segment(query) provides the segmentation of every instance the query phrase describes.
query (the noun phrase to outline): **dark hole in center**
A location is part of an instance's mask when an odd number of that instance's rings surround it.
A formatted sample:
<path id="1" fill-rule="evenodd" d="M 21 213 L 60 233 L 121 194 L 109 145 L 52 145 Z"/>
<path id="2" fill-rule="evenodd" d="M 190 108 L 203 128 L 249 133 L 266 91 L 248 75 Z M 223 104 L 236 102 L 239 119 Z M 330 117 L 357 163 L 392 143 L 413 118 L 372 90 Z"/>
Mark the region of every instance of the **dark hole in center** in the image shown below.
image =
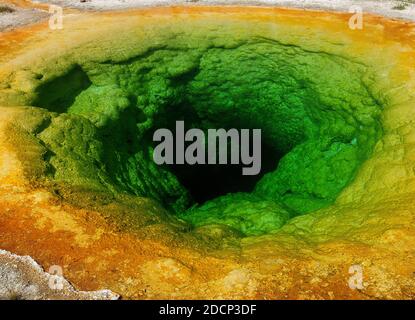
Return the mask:
<path id="1" fill-rule="evenodd" d="M 230 154 L 231 146 L 228 139 L 227 155 L 228 159 L 227 164 L 206 164 L 200 165 L 178 164 L 168 165 L 169 170 L 174 174 L 182 185 L 188 190 L 194 201 L 200 204 L 226 194 L 240 192 L 252 192 L 257 182 L 267 173 L 276 170 L 279 161 L 285 153 L 283 153 L 269 143 L 262 133 L 261 146 L 261 171 L 256 175 L 242 175 L 242 169 L 253 165 L 251 164 L 245 165 L 240 160 L 240 164 L 231 164 Z M 237 121 L 225 125 L 221 124 L 215 124 L 215 121 L 202 119 L 196 114 L 193 107 L 188 104 L 181 104 L 173 107 L 165 114 L 169 115 L 168 119 L 164 118 L 158 122 L 155 129 L 162 128 L 168 128 L 175 134 L 176 121 L 184 121 L 185 127 L 185 132 L 192 128 L 198 128 L 204 130 L 207 141 L 207 129 L 218 129 L 223 128 L 226 130 L 233 128 L 237 129 L 240 134 L 240 129 L 253 129 L 245 127 Z M 253 144 L 251 130 L 250 134 L 249 155 L 252 156 Z M 185 149 L 188 145 L 192 142 L 185 142 Z M 217 148 L 216 152 L 218 157 L 219 150 Z M 207 146 L 205 149 L 207 154 Z"/>
<path id="2" fill-rule="evenodd" d="M 243 164 L 231 164 L 228 158 L 228 164 L 216 165 L 211 164 L 201 165 L 169 165 L 170 169 L 175 175 L 183 186 L 188 190 L 194 200 L 198 203 L 202 203 L 228 193 L 245 192 L 252 192 L 257 182 L 267 173 L 275 170 L 279 160 L 282 156 L 272 147 L 266 144 L 262 143 L 261 150 L 261 172 L 257 175 L 242 175 L 242 168 L 247 166 Z"/>

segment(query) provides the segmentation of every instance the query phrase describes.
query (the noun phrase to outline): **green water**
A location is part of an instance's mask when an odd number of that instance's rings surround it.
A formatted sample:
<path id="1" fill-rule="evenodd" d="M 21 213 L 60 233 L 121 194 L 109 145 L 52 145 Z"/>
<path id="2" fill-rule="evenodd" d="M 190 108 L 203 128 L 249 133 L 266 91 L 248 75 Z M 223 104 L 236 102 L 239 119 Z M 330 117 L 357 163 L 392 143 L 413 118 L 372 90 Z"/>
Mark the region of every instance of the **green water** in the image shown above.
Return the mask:
<path id="1" fill-rule="evenodd" d="M 53 179 L 90 187 L 110 189 L 114 192 L 124 192 L 156 199 L 174 214 L 196 226 L 214 223 L 226 224 L 249 236 L 276 231 L 289 219 L 297 215 L 308 213 L 333 203 L 340 192 L 353 178 L 360 165 L 369 155 L 380 133 L 379 118 L 381 107 L 362 80 L 366 70 L 365 66 L 351 62 L 344 58 L 323 53 L 308 52 L 294 46 L 286 46 L 276 42 L 255 39 L 230 48 L 214 47 L 197 49 L 173 48 L 155 49 L 122 62 L 87 62 L 75 66 L 65 74 L 51 80 L 37 88 L 37 97 L 32 104 L 60 113 L 39 136 L 51 152 L 50 159 Z M 173 168 L 157 166 L 152 159 L 153 148 L 152 133 L 160 127 L 172 127 L 176 120 L 185 120 L 188 126 L 204 129 L 213 128 L 262 128 L 262 139 L 269 147 L 262 157 L 270 160 L 268 172 L 244 190 L 238 190 L 238 180 L 228 195 L 227 187 L 220 189 L 221 181 L 208 181 L 201 171 L 191 171 L 197 184 L 206 184 L 206 192 L 213 192 L 216 184 L 222 193 L 204 203 L 197 203 L 189 190 L 181 182 L 181 174 Z M 226 167 L 218 174 L 227 177 Z"/>

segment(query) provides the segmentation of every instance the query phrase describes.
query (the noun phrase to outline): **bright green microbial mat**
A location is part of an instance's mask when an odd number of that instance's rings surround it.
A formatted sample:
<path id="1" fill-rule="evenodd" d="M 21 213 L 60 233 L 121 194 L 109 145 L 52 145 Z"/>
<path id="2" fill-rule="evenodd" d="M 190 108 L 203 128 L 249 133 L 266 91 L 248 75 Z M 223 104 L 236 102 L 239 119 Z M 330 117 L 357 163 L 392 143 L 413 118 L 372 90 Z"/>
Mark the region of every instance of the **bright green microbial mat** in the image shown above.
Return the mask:
<path id="1" fill-rule="evenodd" d="M 277 230 L 289 219 L 324 207 L 334 202 L 338 194 L 353 178 L 359 166 L 369 155 L 381 132 L 378 119 L 382 107 L 361 79 L 366 71 L 365 67 L 341 57 L 322 53 L 306 51 L 300 48 L 265 39 L 253 38 L 223 46 L 181 46 L 167 44 L 122 61 L 88 62 L 74 66 L 63 75 L 56 77 L 37 88 L 37 97 L 31 104 L 60 113 L 39 136 L 51 152 L 54 179 L 100 188 L 104 186 L 116 193 L 123 192 L 150 197 L 160 202 L 172 213 L 196 226 L 208 224 L 225 224 L 247 235 L 257 235 Z M 256 177 L 242 178 L 240 166 L 234 170 L 228 166 L 158 166 L 153 162 L 152 153 L 155 145 L 151 137 L 157 128 L 174 128 L 176 120 L 184 120 L 187 128 L 258 128 L 262 129 L 262 174 Z"/>

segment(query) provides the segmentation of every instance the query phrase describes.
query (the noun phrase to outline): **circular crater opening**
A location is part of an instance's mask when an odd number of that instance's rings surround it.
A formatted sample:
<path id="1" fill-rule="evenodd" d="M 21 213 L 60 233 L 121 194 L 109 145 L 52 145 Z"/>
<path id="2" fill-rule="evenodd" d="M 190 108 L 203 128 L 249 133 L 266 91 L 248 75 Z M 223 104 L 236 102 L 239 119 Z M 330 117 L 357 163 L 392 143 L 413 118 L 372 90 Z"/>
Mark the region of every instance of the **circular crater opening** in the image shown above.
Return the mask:
<path id="1" fill-rule="evenodd" d="M 75 65 L 64 74 L 42 82 L 37 89 L 33 105 L 61 113 L 45 130 L 38 135 L 51 152 L 50 161 L 54 169 L 53 178 L 80 184 L 98 180 L 105 187 L 155 199 L 161 203 L 175 215 L 197 227 L 209 224 L 222 224 L 235 229 L 246 235 L 257 235 L 276 231 L 291 218 L 314 211 L 333 203 L 340 192 L 352 180 L 360 165 L 369 155 L 380 134 L 379 116 L 382 108 L 363 79 L 367 67 L 341 57 L 322 52 L 312 52 L 266 39 L 252 39 L 232 47 L 184 48 L 171 48 L 153 49 L 124 61 L 89 62 Z M 242 176 L 240 165 L 183 165 L 157 166 L 152 159 L 155 144 L 152 140 L 153 132 L 160 128 L 172 128 L 178 120 L 183 120 L 188 128 L 199 128 L 205 131 L 211 128 L 262 129 L 262 170 L 258 176 Z"/>
<path id="2" fill-rule="evenodd" d="M 262 144 L 261 149 L 261 159 L 263 159 L 261 166 L 261 172 L 257 175 L 242 175 L 242 171 L 246 166 L 243 164 L 231 164 L 231 158 L 228 154 L 227 164 L 200 164 L 190 165 L 186 164 L 180 165 L 173 165 L 169 166 L 172 173 L 176 176 L 178 180 L 189 192 L 192 199 L 198 204 L 202 204 L 217 197 L 231 193 L 244 192 L 248 193 L 253 192 L 257 183 L 266 173 L 271 172 L 276 169 L 278 163 L 282 156 L 273 146 Z M 252 151 L 252 140 L 249 147 Z M 228 149 L 232 148 L 229 144 Z"/>
<path id="3" fill-rule="evenodd" d="M 266 173 L 275 170 L 279 161 L 283 155 L 278 149 L 269 142 L 264 141 L 260 141 L 261 148 L 258 156 L 262 157 L 260 163 L 261 167 L 259 173 L 255 175 L 243 175 L 242 170 L 248 166 L 241 162 L 241 137 L 240 135 L 241 129 L 247 129 L 241 126 L 241 120 L 236 116 L 230 118 L 225 127 L 217 127 L 216 120 L 205 122 L 206 118 L 201 118 L 198 114 L 194 106 L 185 98 L 181 103 L 169 106 L 165 113 L 169 116 L 160 118 L 157 122 L 156 128 L 167 128 L 174 134 L 177 132 L 176 128 L 178 121 L 183 123 L 184 132 L 196 128 L 202 130 L 204 135 L 204 143 L 200 146 L 205 154 L 205 164 L 188 164 L 185 160 L 185 164 L 177 164 L 177 162 L 166 166 L 166 167 L 188 191 L 192 200 L 196 204 L 202 204 L 217 197 L 231 193 L 242 192 L 253 192 L 256 184 Z M 219 150 L 216 150 L 216 164 L 211 164 L 207 163 L 208 141 L 209 129 L 224 129 L 226 133 L 236 129 L 238 133 L 238 146 L 232 145 L 233 141 L 230 137 L 226 137 L 226 164 L 219 164 Z M 236 147 L 238 149 L 239 159 L 239 163 L 232 164 L 231 150 Z M 251 131 L 248 143 L 245 147 L 252 155 L 254 144 Z M 194 141 L 184 141 L 184 148 L 189 147 Z M 217 140 L 217 147 L 219 148 L 219 140 Z M 155 148 L 157 144 L 153 144 Z"/>

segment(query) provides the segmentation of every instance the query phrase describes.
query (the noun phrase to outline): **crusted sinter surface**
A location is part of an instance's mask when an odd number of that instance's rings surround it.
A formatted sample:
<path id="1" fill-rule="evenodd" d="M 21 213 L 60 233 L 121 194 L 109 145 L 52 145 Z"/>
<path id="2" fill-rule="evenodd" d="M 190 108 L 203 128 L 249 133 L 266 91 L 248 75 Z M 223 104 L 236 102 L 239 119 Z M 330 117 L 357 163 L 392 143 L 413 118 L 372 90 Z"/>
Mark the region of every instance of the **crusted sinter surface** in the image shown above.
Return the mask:
<path id="1" fill-rule="evenodd" d="M 264 8 L 198 8 L 146 9 L 128 12 L 73 15 L 67 19 L 63 30 L 51 31 L 42 25 L 34 26 L 35 34 L 14 32 L 1 35 L 7 40 L 19 43 L 11 49 L 5 41 L 0 49 L 7 53 L 0 58 L 3 67 L 0 73 L 0 169 L 0 230 L 3 248 L 19 254 L 29 254 L 43 266 L 60 264 L 71 283 L 83 290 L 110 289 L 128 298 L 411 298 L 414 286 L 412 270 L 414 240 L 412 198 L 415 186 L 411 162 L 414 108 L 412 64 L 415 60 L 413 25 L 367 16 L 364 31 L 348 29 L 348 15 Z M 249 192 L 236 190 L 200 204 L 182 181 L 181 173 L 174 168 L 157 166 L 152 160 L 152 133 L 158 127 L 173 127 L 176 120 L 184 120 L 189 127 L 210 128 L 262 128 L 264 140 L 269 147 L 263 156 L 274 162 L 267 174 L 261 176 Z M 357 263 L 364 271 L 364 289 L 355 290 L 348 285 L 349 268 Z"/>
<path id="2" fill-rule="evenodd" d="M 19 0 L 15 1 L 0 1 L 0 31 L 6 31 L 11 30 L 14 28 L 23 26 L 28 24 L 32 24 L 45 19 L 48 18 L 47 10 L 42 10 L 38 8 L 34 4 Z M 46 8 L 46 5 L 43 6 Z"/>
<path id="3" fill-rule="evenodd" d="M 109 290 L 105 290 L 90 292 L 76 291 L 61 274 L 51 274 L 44 272 L 40 266 L 31 258 L 27 256 L 18 256 L 4 250 L 0 250 L 0 300 L 35 300 L 56 299 L 61 300 L 65 299 L 76 300 L 115 300 L 120 297 Z M 60 270 L 58 266 L 53 266 L 51 270 Z"/>

